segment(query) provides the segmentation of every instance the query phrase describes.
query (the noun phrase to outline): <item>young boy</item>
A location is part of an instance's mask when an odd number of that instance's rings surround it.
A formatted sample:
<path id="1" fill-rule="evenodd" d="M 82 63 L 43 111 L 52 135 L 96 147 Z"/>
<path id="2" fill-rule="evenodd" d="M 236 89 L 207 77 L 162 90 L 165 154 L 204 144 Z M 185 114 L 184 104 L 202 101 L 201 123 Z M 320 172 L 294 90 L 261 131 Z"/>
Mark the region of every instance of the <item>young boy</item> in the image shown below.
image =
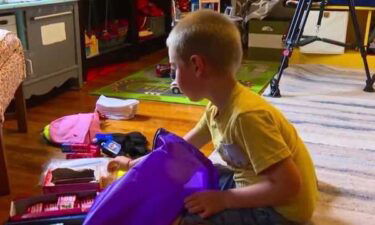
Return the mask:
<path id="1" fill-rule="evenodd" d="M 222 190 L 212 190 L 196 193 L 186 198 L 185 205 L 186 211 L 178 221 L 179 224 L 231 224 L 235 225 L 248 224 L 287 224 L 304 223 L 311 218 L 315 206 L 317 195 L 316 178 L 313 163 L 305 146 L 294 128 L 281 113 L 262 98 L 237 82 L 235 76 L 242 59 L 242 50 L 239 31 L 233 23 L 227 17 L 209 10 L 201 10 L 190 14 L 178 23 L 171 32 L 167 41 L 171 66 L 176 72 L 176 82 L 183 93 L 193 101 L 197 101 L 205 98 L 210 101 L 199 123 L 183 138 L 199 149 L 211 140 L 216 150 L 227 164 L 230 170 L 220 168 Z M 132 162 L 123 160 L 123 164 L 132 164 Z"/>

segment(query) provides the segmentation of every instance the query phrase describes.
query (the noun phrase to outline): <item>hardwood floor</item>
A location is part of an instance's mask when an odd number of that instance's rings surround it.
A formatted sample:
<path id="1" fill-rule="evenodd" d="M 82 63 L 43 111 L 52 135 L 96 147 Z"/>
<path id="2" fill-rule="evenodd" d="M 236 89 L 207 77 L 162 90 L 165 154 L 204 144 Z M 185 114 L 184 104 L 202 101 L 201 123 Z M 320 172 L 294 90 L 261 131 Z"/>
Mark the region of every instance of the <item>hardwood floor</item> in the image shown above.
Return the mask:
<path id="1" fill-rule="evenodd" d="M 163 50 L 147 56 L 135 62 L 130 62 L 123 68 L 109 75 L 85 84 L 81 90 L 64 90 L 50 97 L 45 98 L 32 106 L 28 107 L 28 124 L 29 128 L 28 133 L 17 133 L 16 121 L 6 121 L 4 125 L 4 138 L 6 151 L 6 155 L 11 186 L 11 195 L 0 197 L 0 224 L 7 220 L 9 214 L 10 200 L 25 197 L 33 196 L 42 193 L 38 184 L 43 165 L 53 158 L 63 158 L 64 156 L 59 149 L 46 144 L 41 138 L 40 133 L 43 127 L 55 119 L 70 114 L 89 112 L 93 111 L 98 97 L 89 95 L 89 91 L 94 89 L 111 83 L 122 78 L 127 75 L 152 64 L 156 63 L 161 59 L 166 56 L 167 52 Z M 103 123 L 103 130 L 110 132 L 119 132 L 140 131 L 152 142 L 153 135 L 157 128 L 163 127 L 179 135 L 184 135 L 187 131 L 193 127 L 203 111 L 205 107 L 176 104 L 172 104 L 148 101 L 141 101 L 135 118 L 128 121 L 113 121 Z M 206 155 L 210 152 L 211 146 L 206 146 L 203 150 Z"/>

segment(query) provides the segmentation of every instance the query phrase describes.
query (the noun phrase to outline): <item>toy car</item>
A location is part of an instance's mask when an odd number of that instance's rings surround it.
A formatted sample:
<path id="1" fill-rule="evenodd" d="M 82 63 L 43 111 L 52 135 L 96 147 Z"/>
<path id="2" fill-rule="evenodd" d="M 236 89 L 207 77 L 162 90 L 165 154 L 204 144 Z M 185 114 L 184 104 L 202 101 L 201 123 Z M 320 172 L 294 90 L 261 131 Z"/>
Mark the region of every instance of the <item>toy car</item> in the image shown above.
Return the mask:
<path id="1" fill-rule="evenodd" d="M 182 94 L 182 93 L 179 87 L 178 86 L 176 81 L 172 81 L 170 87 L 171 90 L 173 94 Z"/>
<path id="2" fill-rule="evenodd" d="M 170 64 L 157 64 L 155 70 L 156 76 L 159 77 L 166 78 L 164 77 L 169 77 L 171 72 L 171 69 Z"/>
<path id="3" fill-rule="evenodd" d="M 182 92 L 178 86 L 176 80 L 175 82 L 176 76 L 175 70 L 171 70 L 170 75 L 170 79 L 171 77 L 172 81 L 170 85 L 170 88 L 173 94 L 182 94 Z"/>

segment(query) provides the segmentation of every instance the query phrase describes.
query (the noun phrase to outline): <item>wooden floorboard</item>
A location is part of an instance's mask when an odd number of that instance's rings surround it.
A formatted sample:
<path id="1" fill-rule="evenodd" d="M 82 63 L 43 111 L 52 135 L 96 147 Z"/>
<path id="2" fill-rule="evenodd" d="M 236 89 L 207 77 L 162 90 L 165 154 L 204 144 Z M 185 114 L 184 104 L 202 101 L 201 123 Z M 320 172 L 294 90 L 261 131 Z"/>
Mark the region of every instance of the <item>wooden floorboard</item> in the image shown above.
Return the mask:
<path id="1" fill-rule="evenodd" d="M 93 111 L 98 97 L 89 95 L 89 91 L 109 84 L 145 67 L 156 63 L 167 55 L 166 51 L 163 50 L 142 58 L 134 62 L 128 62 L 125 67 L 104 77 L 85 83 L 83 87 L 79 90 L 59 90 L 58 94 L 53 94 L 36 102 L 29 102 L 27 111 L 28 115 L 27 123 L 29 128 L 28 133 L 18 133 L 16 121 L 6 121 L 4 125 L 4 137 L 11 188 L 11 195 L 0 197 L 0 225 L 8 218 L 11 199 L 17 199 L 36 195 L 41 193 L 41 189 L 38 185 L 43 166 L 52 159 L 65 157 L 58 148 L 46 144 L 40 135 L 42 128 L 53 120 L 66 115 Z M 106 122 L 102 124 L 106 131 L 121 132 L 140 131 L 152 142 L 153 135 L 157 128 L 163 127 L 180 135 L 184 135 L 187 131 L 193 127 L 203 111 L 205 107 L 176 104 L 172 104 L 148 101 L 141 101 L 136 117 L 132 120 L 120 122 L 118 121 Z M 203 150 L 206 155 L 210 152 L 211 146 L 206 146 Z"/>

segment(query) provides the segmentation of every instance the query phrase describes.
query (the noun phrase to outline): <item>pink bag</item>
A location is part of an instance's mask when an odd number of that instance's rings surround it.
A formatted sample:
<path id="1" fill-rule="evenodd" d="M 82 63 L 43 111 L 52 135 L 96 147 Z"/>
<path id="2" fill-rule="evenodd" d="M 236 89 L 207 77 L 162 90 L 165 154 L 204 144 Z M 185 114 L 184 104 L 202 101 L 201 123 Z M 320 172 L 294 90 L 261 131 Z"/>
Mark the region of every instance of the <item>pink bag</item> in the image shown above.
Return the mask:
<path id="1" fill-rule="evenodd" d="M 49 126 L 49 135 L 47 134 L 48 132 L 44 131 L 44 134 L 48 140 L 52 142 L 57 144 L 68 143 L 82 143 L 89 144 L 96 134 L 101 132 L 100 128 L 100 124 L 99 117 L 97 113 L 81 113 L 62 117 L 51 122 Z"/>

